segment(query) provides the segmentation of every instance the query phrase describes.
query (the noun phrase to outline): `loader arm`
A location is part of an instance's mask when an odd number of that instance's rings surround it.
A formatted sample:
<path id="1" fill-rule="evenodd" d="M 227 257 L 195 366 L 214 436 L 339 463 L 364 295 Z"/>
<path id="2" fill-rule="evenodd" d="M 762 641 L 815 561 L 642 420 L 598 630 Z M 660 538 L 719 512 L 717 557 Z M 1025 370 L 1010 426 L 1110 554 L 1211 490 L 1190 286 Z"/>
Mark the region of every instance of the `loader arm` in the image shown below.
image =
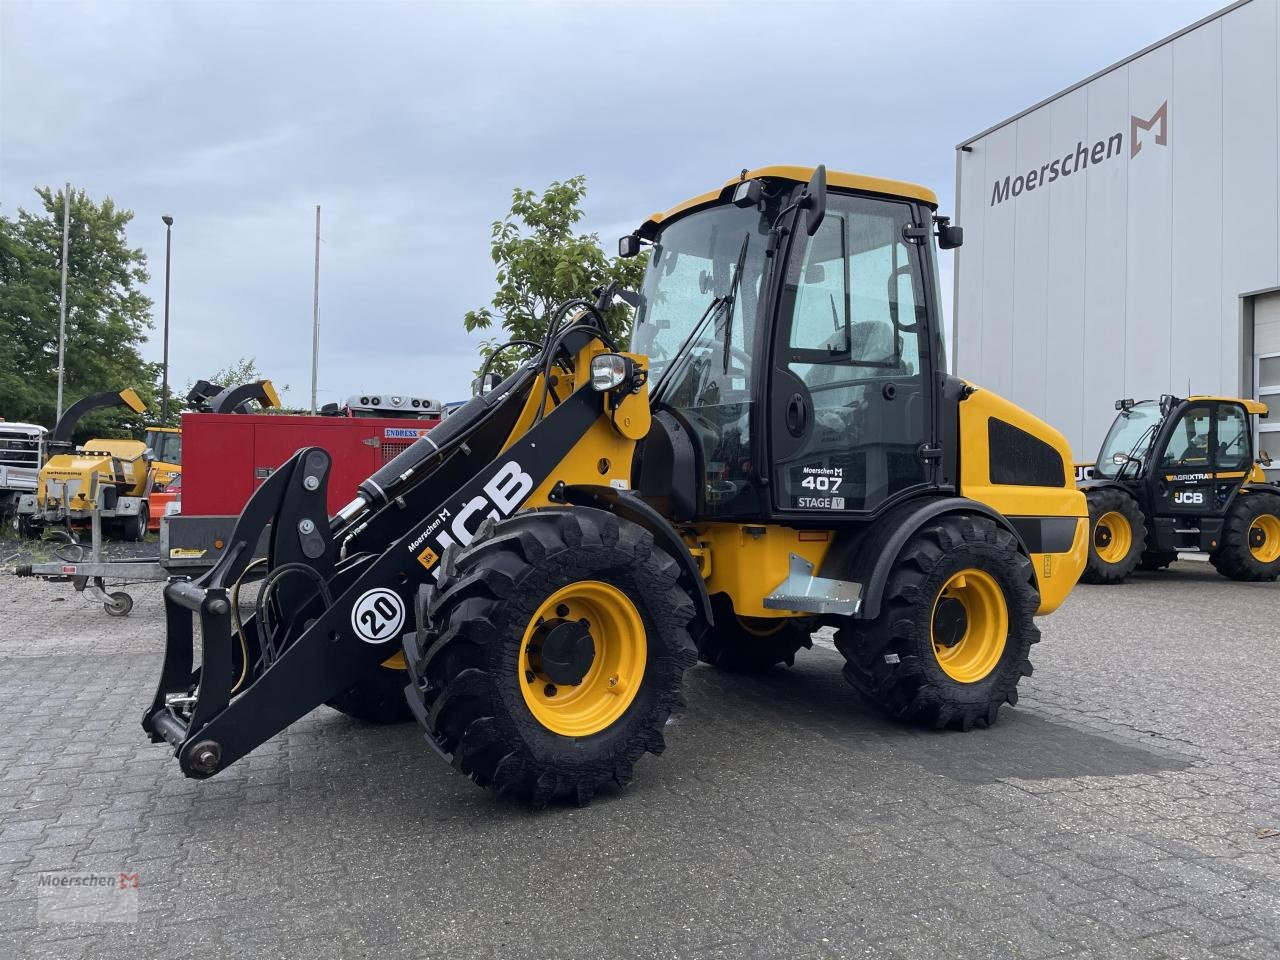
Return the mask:
<path id="1" fill-rule="evenodd" d="M 577 388 L 506 449 L 465 446 L 437 465 L 422 464 L 397 489 L 381 487 L 384 497 L 329 520 L 324 508 L 330 463 L 328 455 L 317 447 L 301 450 L 257 491 L 243 511 L 220 562 L 197 581 L 172 583 L 165 592 L 168 641 L 160 684 L 142 722 L 154 742 L 170 742 L 185 774 L 199 779 L 215 774 L 351 684 L 351 678 L 389 659 L 397 650 L 415 592 L 437 574 L 451 543 L 466 545 L 485 521 L 502 519 L 518 510 L 602 415 L 606 396 L 586 386 Z M 246 619 L 238 637 L 232 617 L 232 589 L 246 574 L 253 546 L 268 523 L 272 530 L 267 577 L 259 591 L 276 586 L 274 629 L 257 615 Z M 523 406 L 541 381 L 525 377 L 497 407 Z M 395 524 L 399 532 L 379 554 L 362 550 Z M 200 665 L 194 665 L 195 622 L 203 639 Z M 275 632 L 265 648 L 249 638 Z M 248 677 L 237 691 L 236 674 L 243 669 Z M 339 559 L 344 540 L 353 551 Z"/>

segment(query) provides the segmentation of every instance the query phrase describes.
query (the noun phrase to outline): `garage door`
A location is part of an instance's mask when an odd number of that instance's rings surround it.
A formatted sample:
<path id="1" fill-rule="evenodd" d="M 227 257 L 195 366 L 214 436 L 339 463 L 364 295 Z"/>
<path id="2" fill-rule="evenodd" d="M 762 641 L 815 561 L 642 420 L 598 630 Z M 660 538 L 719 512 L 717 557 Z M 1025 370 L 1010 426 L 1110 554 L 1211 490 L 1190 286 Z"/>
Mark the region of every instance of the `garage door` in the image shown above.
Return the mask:
<path id="1" fill-rule="evenodd" d="M 1254 373 L 1255 397 L 1270 407 L 1267 417 L 1258 419 L 1258 448 L 1267 451 L 1275 459 L 1272 467 L 1266 471 L 1269 480 L 1280 481 L 1280 292 L 1256 297 L 1254 301 Z"/>

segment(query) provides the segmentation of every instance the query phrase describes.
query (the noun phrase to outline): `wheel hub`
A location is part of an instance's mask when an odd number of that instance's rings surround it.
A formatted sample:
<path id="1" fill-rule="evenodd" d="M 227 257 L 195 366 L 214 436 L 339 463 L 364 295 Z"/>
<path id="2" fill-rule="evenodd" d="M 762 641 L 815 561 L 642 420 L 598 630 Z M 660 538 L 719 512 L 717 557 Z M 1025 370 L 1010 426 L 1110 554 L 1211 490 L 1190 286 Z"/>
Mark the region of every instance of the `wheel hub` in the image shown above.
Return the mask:
<path id="1" fill-rule="evenodd" d="M 963 639 L 968 628 L 968 619 L 964 603 L 952 596 L 943 596 L 939 600 L 934 612 L 933 629 L 933 636 L 935 645 L 946 648 L 952 648 Z"/>
<path id="2" fill-rule="evenodd" d="M 1256 517 L 1251 524 L 1247 536 L 1248 547 L 1254 559 L 1261 563 L 1270 564 L 1280 559 L 1280 518 L 1266 512 Z"/>
<path id="3" fill-rule="evenodd" d="M 574 686 L 580 684 L 593 665 L 596 653 L 595 645 L 586 619 L 570 621 L 559 620 L 546 623 L 539 631 L 540 637 L 539 650 L 542 674 L 555 685 Z"/>
<path id="4" fill-rule="evenodd" d="M 1102 526 L 1098 526 L 1095 532 L 1095 544 L 1100 549 L 1106 549 L 1111 543 L 1113 538 L 1109 528 Z"/>
<path id="5" fill-rule="evenodd" d="M 584 580 L 568 584 L 547 597 L 535 610 L 523 635 L 518 663 L 518 680 L 525 703 L 536 720 L 545 728 L 561 736 L 585 737 L 606 729 L 624 714 L 636 695 L 644 675 L 647 656 L 647 639 L 643 619 L 632 600 L 616 586 L 602 581 Z"/>
<path id="6" fill-rule="evenodd" d="M 1004 653 L 1009 627 L 1009 612 L 1001 586 L 988 571 L 968 567 L 952 575 L 942 586 L 935 600 L 931 621 L 931 637 L 934 655 L 939 666 L 950 678 L 961 683 L 975 683 L 987 677 L 998 665 Z"/>

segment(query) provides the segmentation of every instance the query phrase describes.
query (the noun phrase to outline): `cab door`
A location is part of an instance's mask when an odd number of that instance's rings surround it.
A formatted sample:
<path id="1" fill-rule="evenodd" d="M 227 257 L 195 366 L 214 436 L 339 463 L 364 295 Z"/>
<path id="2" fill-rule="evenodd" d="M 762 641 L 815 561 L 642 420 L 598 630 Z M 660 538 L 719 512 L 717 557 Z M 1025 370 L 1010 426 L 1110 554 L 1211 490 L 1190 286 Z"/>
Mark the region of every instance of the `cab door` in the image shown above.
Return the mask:
<path id="1" fill-rule="evenodd" d="M 1215 514 L 1221 511 L 1244 479 L 1253 459 L 1251 439 L 1245 412 L 1238 404 L 1209 401 L 1197 401 L 1186 404 L 1166 430 L 1162 453 L 1154 468 L 1157 475 L 1158 513 L 1193 516 Z"/>
<path id="2" fill-rule="evenodd" d="M 915 208 L 907 203 L 831 193 L 823 223 L 811 238 L 800 230 L 793 241 L 779 298 L 770 362 L 769 441 L 775 508 L 778 512 L 835 515 L 868 512 L 931 481 L 931 472 L 922 456 L 932 436 L 930 378 L 922 360 L 929 332 L 920 248 L 903 233 L 913 222 Z"/>

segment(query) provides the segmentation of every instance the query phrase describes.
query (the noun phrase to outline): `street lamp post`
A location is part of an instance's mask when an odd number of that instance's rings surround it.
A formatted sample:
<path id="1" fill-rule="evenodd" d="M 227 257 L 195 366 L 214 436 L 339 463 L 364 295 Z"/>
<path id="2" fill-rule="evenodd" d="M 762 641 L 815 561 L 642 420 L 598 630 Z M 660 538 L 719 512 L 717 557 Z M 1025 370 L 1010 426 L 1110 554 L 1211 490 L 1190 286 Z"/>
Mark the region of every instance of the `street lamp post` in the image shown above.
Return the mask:
<path id="1" fill-rule="evenodd" d="M 173 222 L 173 217 L 169 215 L 163 215 L 162 220 L 166 226 L 165 284 L 164 297 L 162 398 L 162 406 L 161 417 L 163 424 L 168 425 L 169 421 L 169 326 L 170 280 L 171 230 Z"/>

